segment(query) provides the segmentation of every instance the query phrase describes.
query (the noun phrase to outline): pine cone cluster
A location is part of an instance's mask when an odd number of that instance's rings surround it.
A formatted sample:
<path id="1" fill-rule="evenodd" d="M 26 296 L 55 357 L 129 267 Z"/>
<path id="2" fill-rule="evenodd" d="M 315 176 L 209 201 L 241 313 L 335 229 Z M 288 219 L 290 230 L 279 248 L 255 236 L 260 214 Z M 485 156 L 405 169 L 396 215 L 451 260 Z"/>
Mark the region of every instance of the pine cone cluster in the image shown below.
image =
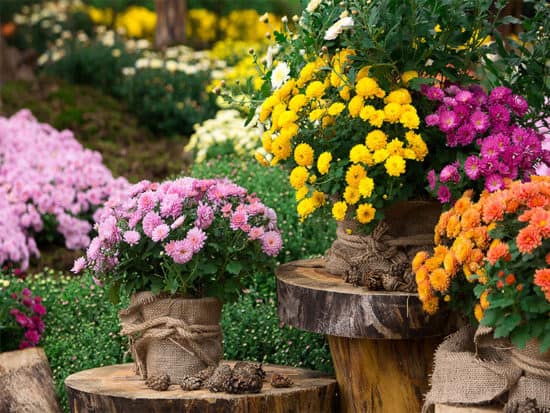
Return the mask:
<path id="1" fill-rule="evenodd" d="M 271 383 L 272 387 L 277 388 L 284 388 L 291 387 L 293 383 L 290 377 L 278 373 L 274 373 L 271 378 Z"/>
<path id="2" fill-rule="evenodd" d="M 197 390 L 201 388 L 203 384 L 203 380 L 196 376 L 186 376 L 180 381 L 180 386 L 183 390 L 188 391 Z"/>
<path id="3" fill-rule="evenodd" d="M 511 406 L 506 409 L 506 413 L 549 413 L 550 409 L 543 408 L 539 408 L 535 399 L 526 398 L 524 401 L 518 402 Z"/>
<path id="4" fill-rule="evenodd" d="M 169 388 L 170 384 L 170 378 L 168 375 L 164 374 L 163 375 L 153 376 L 148 377 L 145 382 L 146 385 L 150 388 L 157 391 L 165 391 Z"/>
<path id="5" fill-rule="evenodd" d="M 247 393 L 256 393 L 260 392 L 263 385 L 263 381 L 266 375 L 260 364 L 244 362 L 237 362 L 232 370 L 228 365 L 221 365 L 217 368 L 206 382 L 206 387 L 213 392 L 220 392 L 224 391 L 228 393 L 238 394 Z"/>
<path id="6" fill-rule="evenodd" d="M 227 365 L 219 365 L 210 377 L 206 382 L 206 387 L 212 392 L 223 392 L 225 389 L 225 382 L 231 377 L 232 373 L 232 369 Z"/>

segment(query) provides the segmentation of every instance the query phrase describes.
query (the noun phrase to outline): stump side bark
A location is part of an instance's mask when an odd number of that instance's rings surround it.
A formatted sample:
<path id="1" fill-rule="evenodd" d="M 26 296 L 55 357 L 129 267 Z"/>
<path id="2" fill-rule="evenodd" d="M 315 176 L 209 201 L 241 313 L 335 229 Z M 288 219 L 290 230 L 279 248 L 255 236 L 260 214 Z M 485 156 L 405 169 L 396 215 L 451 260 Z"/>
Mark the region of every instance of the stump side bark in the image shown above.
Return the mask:
<path id="1" fill-rule="evenodd" d="M 339 388 L 340 406 L 340 413 L 366 412 L 385 413 L 398 413 L 421 412 L 423 397 L 429 388 L 427 377 L 431 374 L 433 366 L 433 355 L 436 348 L 441 342 L 441 338 L 429 338 L 412 340 L 386 340 L 354 339 L 328 336 L 329 343 Z"/>
<path id="2" fill-rule="evenodd" d="M 184 391 L 177 385 L 171 385 L 166 392 L 157 392 L 146 387 L 145 382 L 134 374 L 132 364 L 110 366 L 83 371 L 70 376 L 65 380 L 71 412 L 76 413 L 108 412 L 127 413 L 174 413 L 178 412 L 195 413 L 227 413 L 231 412 L 262 413 L 331 413 L 336 411 L 335 399 L 336 381 L 318 372 L 282 366 L 264 365 L 268 380 L 274 372 L 290 376 L 295 384 L 289 388 L 274 388 L 266 381 L 260 394 L 235 395 L 224 393 L 212 393 L 207 390 Z"/>
<path id="3" fill-rule="evenodd" d="M 56 396 L 51 370 L 46 356 L 42 348 L 30 348 L 23 350 L 0 353 L 0 412 L 7 412 L 30 413 L 34 412 L 49 413 L 59 413 L 60 409 Z"/>

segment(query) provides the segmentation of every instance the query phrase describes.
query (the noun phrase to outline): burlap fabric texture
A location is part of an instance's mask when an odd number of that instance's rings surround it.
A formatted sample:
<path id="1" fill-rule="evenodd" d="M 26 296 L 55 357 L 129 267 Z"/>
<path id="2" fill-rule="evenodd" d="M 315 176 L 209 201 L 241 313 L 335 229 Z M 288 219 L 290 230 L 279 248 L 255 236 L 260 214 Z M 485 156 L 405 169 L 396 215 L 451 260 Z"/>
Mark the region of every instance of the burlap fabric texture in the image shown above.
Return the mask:
<path id="1" fill-rule="evenodd" d="M 346 282 L 356 285 L 366 286 L 369 290 L 377 290 L 415 292 L 416 286 L 411 266 L 412 259 L 419 250 L 429 250 L 433 247 L 434 229 L 441 212 L 440 203 L 423 201 L 407 201 L 397 203 L 385 211 L 385 217 L 374 229 L 370 234 L 362 234 L 358 222 L 352 219 L 346 219 L 338 223 L 337 232 L 337 238 L 325 254 L 325 269 L 332 274 L 342 276 Z"/>
<path id="2" fill-rule="evenodd" d="M 517 363 L 517 351 L 507 340 L 494 340 L 491 328 L 481 327 L 476 331 L 472 326 L 466 326 L 445 339 L 436 352 L 434 371 L 431 378 L 431 387 L 425 399 L 423 413 L 433 412 L 435 403 L 465 405 L 484 405 L 496 402 L 510 406 L 527 398 L 536 399 L 538 407 L 550 407 L 549 401 L 550 384 L 547 369 L 546 376 L 534 375 L 524 370 L 525 366 L 536 366 L 538 374 L 542 373 L 538 369 L 545 366 L 540 364 L 540 359 L 549 356 L 541 355 L 532 344 L 525 350 L 519 350 L 523 362 Z"/>
<path id="3" fill-rule="evenodd" d="M 222 334 L 220 324 L 222 303 L 216 298 L 206 298 L 194 299 L 155 295 L 150 292 L 141 292 L 133 295 L 129 307 L 119 312 L 119 317 L 121 324 L 121 334 L 129 336 L 131 353 L 136 363 L 136 372 L 143 378 L 165 374 L 169 375 L 172 383 L 179 383 L 183 377 L 193 375 L 210 366 L 216 366 L 223 357 Z"/>

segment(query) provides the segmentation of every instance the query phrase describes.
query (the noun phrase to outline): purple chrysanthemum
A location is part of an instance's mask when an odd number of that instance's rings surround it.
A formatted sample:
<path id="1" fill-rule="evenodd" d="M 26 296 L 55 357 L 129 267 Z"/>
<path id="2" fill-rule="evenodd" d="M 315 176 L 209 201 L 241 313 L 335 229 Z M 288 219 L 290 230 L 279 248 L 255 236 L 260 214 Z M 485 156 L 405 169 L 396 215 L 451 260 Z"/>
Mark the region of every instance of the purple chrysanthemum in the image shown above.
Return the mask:
<path id="1" fill-rule="evenodd" d="M 489 125 L 489 116 L 485 113 L 479 110 L 477 110 L 472 114 L 470 118 L 470 122 L 474 129 L 479 133 L 483 133 L 488 129 Z"/>
<path id="2" fill-rule="evenodd" d="M 438 193 L 437 195 L 438 199 L 441 203 L 445 203 L 450 202 L 451 198 L 451 193 L 449 188 L 445 185 L 440 185 L 438 189 Z"/>
<path id="3" fill-rule="evenodd" d="M 433 191 L 435 188 L 437 180 L 437 176 L 435 170 L 433 169 L 428 172 L 427 177 L 428 183 L 431 190 Z"/>
<path id="4" fill-rule="evenodd" d="M 448 110 L 444 110 L 439 113 L 439 125 L 440 129 L 444 132 L 448 132 L 452 130 L 457 127 L 458 123 L 458 120 L 456 114 L 452 111 Z"/>
<path id="5" fill-rule="evenodd" d="M 504 187 L 504 183 L 502 178 L 500 175 L 496 174 L 491 174 L 486 178 L 485 183 L 485 187 L 489 192 L 493 192 L 501 189 Z"/>
<path id="6" fill-rule="evenodd" d="M 214 219 L 214 212 L 212 208 L 207 204 L 200 202 L 197 208 L 197 218 L 194 225 L 201 229 L 205 229 L 209 227 L 212 223 Z"/>
<path id="7" fill-rule="evenodd" d="M 472 180 L 476 180 L 479 178 L 481 171 L 480 161 L 478 157 L 472 155 L 467 158 L 464 164 L 464 169 L 466 176 Z"/>
<path id="8" fill-rule="evenodd" d="M 458 183 L 460 180 L 460 175 L 458 169 L 455 165 L 451 164 L 449 164 L 444 167 L 440 173 L 440 181 L 445 183 L 450 182 Z"/>

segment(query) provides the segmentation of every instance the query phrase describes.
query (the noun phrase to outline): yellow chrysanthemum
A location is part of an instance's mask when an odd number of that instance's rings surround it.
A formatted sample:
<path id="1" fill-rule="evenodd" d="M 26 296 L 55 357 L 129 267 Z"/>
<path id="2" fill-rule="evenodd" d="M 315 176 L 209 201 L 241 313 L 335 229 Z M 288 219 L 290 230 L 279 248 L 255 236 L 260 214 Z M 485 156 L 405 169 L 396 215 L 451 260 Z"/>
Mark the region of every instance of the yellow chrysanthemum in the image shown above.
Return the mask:
<path id="1" fill-rule="evenodd" d="M 420 77 L 417 71 L 406 71 L 401 75 L 401 79 L 404 85 L 406 86 L 412 79 Z"/>
<path id="2" fill-rule="evenodd" d="M 272 147 L 272 143 L 273 141 L 271 132 L 267 131 L 265 131 L 262 135 L 262 146 L 269 154 L 271 151 Z"/>
<path id="3" fill-rule="evenodd" d="M 324 175 L 324 174 L 328 173 L 330 167 L 330 163 L 332 160 L 332 154 L 329 152 L 324 152 L 322 153 L 321 153 L 317 161 L 317 168 L 320 174 Z"/>
<path id="4" fill-rule="evenodd" d="M 384 166 L 388 175 L 393 176 L 399 176 L 405 172 L 406 164 L 405 160 L 401 156 L 397 155 L 390 155 L 385 162 Z"/>
<path id="5" fill-rule="evenodd" d="M 349 154 L 351 162 L 356 163 L 367 163 L 367 162 L 369 158 L 370 154 L 366 146 L 361 144 L 357 144 L 359 145 L 355 145 L 350 151 L 350 154 Z"/>
<path id="6" fill-rule="evenodd" d="M 342 201 L 334 203 L 332 210 L 332 214 L 334 218 L 338 221 L 340 221 L 344 219 L 346 214 L 347 209 L 347 205 L 345 202 Z"/>
<path id="7" fill-rule="evenodd" d="M 358 188 L 361 180 L 366 177 L 366 171 L 364 167 L 358 164 L 354 164 L 348 168 L 345 179 L 348 185 L 353 187 Z"/>
<path id="8" fill-rule="evenodd" d="M 368 77 L 370 69 L 370 66 L 365 66 L 362 68 L 357 72 L 356 79 L 358 81 L 366 77 Z"/>
<path id="9" fill-rule="evenodd" d="M 440 292 L 445 292 L 449 288 L 450 282 L 450 278 L 446 271 L 442 268 L 438 268 L 433 271 L 429 274 L 430 283 L 433 289 Z"/>
<path id="10" fill-rule="evenodd" d="M 392 155 L 396 155 L 403 156 L 404 152 L 403 147 L 404 143 L 400 140 L 396 138 L 394 138 L 387 144 L 386 148 L 391 156 Z"/>
<path id="11" fill-rule="evenodd" d="M 296 201 L 299 201 L 305 198 L 307 195 L 309 191 L 309 188 L 305 185 L 303 185 L 297 190 L 295 195 L 296 199 Z"/>
<path id="12" fill-rule="evenodd" d="M 399 122 L 405 127 L 409 129 L 415 129 L 419 128 L 420 120 L 417 114 L 411 111 L 406 111 L 402 113 L 401 114 L 399 118 Z"/>
<path id="13" fill-rule="evenodd" d="M 300 143 L 302 144 L 297 145 L 294 152 L 294 158 L 297 164 L 301 166 L 305 166 L 310 167 L 313 163 L 314 156 L 314 152 L 312 148 L 309 144 L 305 143 Z"/>
<path id="14" fill-rule="evenodd" d="M 325 91 L 325 87 L 323 83 L 319 81 L 313 81 L 307 86 L 306 91 L 306 96 L 311 99 L 314 98 L 318 98 L 322 97 Z"/>
<path id="15" fill-rule="evenodd" d="M 324 116 L 321 121 L 321 124 L 322 128 L 326 128 L 326 127 L 331 125 L 334 124 L 335 120 L 336 119 L 332 116 Z"/>
<path id="16" fill-rule="evenodd" d="M 297 208 L 298 215 L 303 219 L 315 211 L 315 207 L 314 202 L 311 198 L 304 198 L 298 203 Z"/>
<path id="17" fill-rule="evenodd" d="M 480 305 L 483 310 L 485 310 L 489 308 L 490 307 L 490 303 L 488 299 L 488 296 L 490 292 L 489 290 L 484 290 L 486 291 L 483 291 L 480 297 Z"/>
<path id="18" fill-rule="evenodd" d="M 370 105 L 365 105 L 361 110 L 359 115 L 362 120 L 367 121 L 368 121 L 373 114 L 376 110 L 374 106 Z"/>
<path id="19" fill-rule="evenodd" d="M 325 113 L 325 109 L 315 109 L 311 111 L 309 115 L 309 120 L 312 122 L 319 120 Z"/>
<path id="20" fill-rule="evenodd" d="M 301 166 L 296 166 L 291 172 L 289 177 L 290 183 L 293 188 L 297 190 L 303 187 L 307 181 L 309 175 L 308 171 L 305 167 Z"/>
<path id="21" fill-rule="evenodd" d="M 299 77 L 296 83 L 298 87 L 302 87 L 308 82 L 312 79 L 313 75 L 317 69 L 317 64 L 313 62 L 309 62 L 311 63 L 308 63 L 302 68 L 300 72 Z"/>
<path id="22" fill-rule="evenodd" d="M 375 164 L 378 164 L 384 162 L 389 156 L 389 152 L 385 149 L 378 149 L 380 150 L 376 150 L 373 155 L 373 160 Z"/>
<path id="23" fill-rule="evenodd" d="M 366 198 L 370 197 L 374 188 L 374 181 L 373 179 L 369 177 L 365 177 L 360 181 L 359 186 L 359 191 L 362 196 Z"/>
<path id="24" fill-rule="evenodd" d="M 364 98 L 361 96 L 356 95 L 349 101 L 348 106 L 348 110 L 351 117 L 356 117 L 360 114 L 364 104 Z"/>
<path id="25" fill-rule="evenodd" d="M 425 251 L 419 251 L 415 256 L 412 261 L 412 269 L 414 272 L 418 272 L 421 267 L 428 257 L 428 253 Z M 427 277 L 427 273 L 426 271 L 426 275 Z"/>
<path id="26" fill-rule="evenodd" d="M 295 122 L 298 118 L 297 114 L 294 111 L 286 110 L 279 115 L 278 120 L 278 127 L 282 128 L 290 124 Z"/>
<path id="27" fill-rule="evenodd" d="M 480 304 L 476 304 L 474 310 L 474 315 L 475 317 L 478 322 L 481 322 L 482 319 L 484 314 L 483 310 Z"/>
<path id="28" fill-rule="evenodd" d="M 423 309 L 429 314 L 432 315 L 436 313 L 439 307 L 439 298 L 436 296 L 431 296 L 422 302 Z"/>
<path id="29" fill-rule="evenodd" d="M 346 186 L 345 190 L 344 191 L 343 197 L 347 204 L 352 205 L 356 204 L 359 201 L 360 197 L 359 189 L 351 186 Z"/>
<path id="30" fill-rule="evenodd" d="M 383 123 L 385 118 L 385 114 L 383 110 L 376 110 L 369 116 L 368 120 L 371 125 L 378 128 L 382 126 Z"/>
<path id="31" fill-rule="evenodd" d="M 416 153 L 412 150 L 407 148 L 403 150 L 403 152 L 402 156 L 406 159 L 413 160 L 417 160 L 417 158 Z"/>
<path id="32" fill-rule="evenodd" d="M 290 139 L 296 135 L 299 129 L 299 126 L 295 123 L 291 123 L 286 125 L 280 130 L 280 136 L 290 141 Z"/>
<path id="33" fill-rule="evenodd" d="M 343 81 L 341 77 L 342 75 L 339 70 L 336 70 L 338 68 L 334 68 L 336 69 L 330 72 L 330 85 L 337 88 L 341 86 Z"/>
<path id="34" fill-rule="evenodd" d="M 344 103 L 338 102 L 334 102 L 328 109 L 328 114 L 334 116 L 336 116 L 340 114 L 345 108 L 346 107 Z"/>
<path id="35" fill-rule="evenodd" d="M 286 111 L 286 105 L 283 103 L 279 103 L 273 108 L 272 117 L 271 115 L 272 123 L 272 128 L 277 129 L 279 129 L 279 118 L 282 113 Z"/>
<path id="36" fill-rule="evenodd" d="M 316 175 L 312 174 L 311 174 L 309 178 L 308 182 L 313 185 L 313 183 L 314 185 L 317 179 Z"/>
<path id="37" fill-rule="evenodd" d="M 303 94 L 297 94 L 290 99 L 288 106 L 290 110 L 297 113 L 307 102 L 307 97 Z"/>
<path id="38" fill-rule="evenodd" d="M 370 151 L 374 151 L 385 148 L 387 144 L 387 135 L 383 131 L 379 130 L 373 130 L 367 134 L 365 139 L 365 143 L 367 147 Z"/>
<path id="39" fill-rule="evenodd" d="M 344 86 L 340 89 L 339 93 L 340 97 L 344 100 L 346 101 L 350 100 L 350 89 L 348 86 Z"/>
<path id="40" fill-rule="evenodd" d="M 398 121 L 400 117 L 402 112 L 401 105 L 396 103 L 389 103 L 385 105 L 384 110 L 384 119 L 389 122 L 393 123 Z"/>
<path id="41" fill-rule="evenodd" d="M 366 77 L 359 80 L 356 84 L 356 94 L 368 98 L 369 98 L 375 95 L 376 92 L 379 87 L 377 83 L 373 78 Z"/>
<path id="42" fill-rule="evenodd" d="M 389 93 L 389 94 L 384 100 L 385 103 L 396 103 L 400 105 L 411 104 L 412 100 L 410 93 L 405 89 L 401 88 L 393 91 Z"/>
<path id="43" fill-rule="evenodd" d="M 358 206 L 356 213 L 357 220 L 362 224 L 366 224 L 370 222 L 374 219 L 376 211 L 376 209 L 370 203 L 366 203 Z"/>
<path id="44" fill-rule="evenodd" d="M 282 85 L 274 94 L 275 95 L 282 101 L 286 99 L 292 92 L 296 85 L 296 83 L 294 79 L 290 79 Z"/>
<path id="45" fill-rule="evenodd" d="M 286 160 L 291 154 L 291 146 L 289 140 L 278 136 L 272 143 L 272 152 L 274 156 L 280 160 Z"/>
<path id="46" fill-rule="evenodd" d="M 325 194 L 322 192 L 318 191 L 314 191 L 313 195 L 312 196 L 312 200 L 314 204 L 315 208 L 319 208 L 321 206 L 325 204 L 326 200 Z"/>

